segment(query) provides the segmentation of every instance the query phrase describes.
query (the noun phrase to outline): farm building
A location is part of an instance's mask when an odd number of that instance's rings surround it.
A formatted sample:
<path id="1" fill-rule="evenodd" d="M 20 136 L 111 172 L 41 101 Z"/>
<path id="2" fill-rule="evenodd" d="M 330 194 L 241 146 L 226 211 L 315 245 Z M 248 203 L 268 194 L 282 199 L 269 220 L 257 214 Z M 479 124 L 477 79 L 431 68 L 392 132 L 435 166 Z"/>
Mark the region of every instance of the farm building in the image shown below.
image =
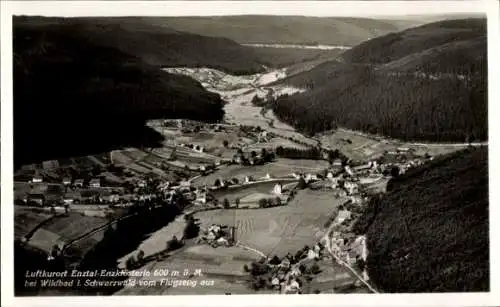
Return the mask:
<path id="1" fill-rule="evenodd" d="M 140 180 L 137 182 L 137 186 L 140 188 L 142 188 L 146 187 L 147 184 L 145 180 Z"/>
<path id="2" fill-rule="evenodd" d="M 245 176 L 244 181 L 245 183 L 249 183 L 255 181 L 253 177 L 251 176 Z"/>
<path id="3" fill-rule="evenodd" d="M 34 183 L 39 183 L 43 182 L 43 177 L 38 175 L 34 175 L 36 176 L 33 176 L 32 181 Z"/>
<path id="4" fill-rule="evenodd" d="M 351 215 L 351 212 L 348 210 L 341 210 L 340 212 L 339 210 L 338 216 L 337 218 L 339 223 L 342 223 L 344 220 L 349 219 L 350 219 Z"/>
<path id="5" fill-rule="evenodd" d="M 282 187 L 281 183 L 277 183 L 274 187 L 273 191 L 274 193 L 275 194 L 279 196 L 282 194 Z"/>
<path id="6" fill-rule="evenodd" d="M 67 177 L 65 177 L 62 179 L 62 183 L 66 186 L 71 184 L 71 178 Z"/>
<path id="7" fill-rule="evenodd" d="M 204 147 L 202 146 L 196 145 L 194 148 L 194 150 L 200 153 L 203 153 L 204 151 Z"/>
<path id="8" fill-rule="evenodd" d="M 191 187 L 191 182 L 188 180 L 184 180 L 180 182 L 180 187 L 188 188 Z"/>
<path id="9" fill-rule="evenodd" d="M 345 189 L 346 189 L 348 194 L 351 195 L 358 193 L 358 184 L 354 182 L 348 181 L 347 180 L 344 184 Z"/>
<path id="10" fill-rule="evenodd" d="M 84 180 L 82 179 L 76 179 L 74 183 L 75 188 L 76 187 L 81 187 L 79 188 L 83 187 L 84 183 Z"/>
<path id="11" fill-rule="evenodd" d="M 332 163 L 333 166 L 342 166 L 342 162 L 341 159 L 335 159 Z"/>
<path id="12" fill-rule="evenodd" d="M 73 204 L 73 203 L 81 201 L 82 197 L 80 193 L 76 192 L 69 192 L 63 195 L 63 202 L 66 204 Z"/>
<path id="13" fill-rule="evenodd" d="M 93 178 L 95 179 L 91 179 L 89 183 L 89 186 L 93 188 L 97 188 L 101 187 L 101 180 L 97 178 Z"/>

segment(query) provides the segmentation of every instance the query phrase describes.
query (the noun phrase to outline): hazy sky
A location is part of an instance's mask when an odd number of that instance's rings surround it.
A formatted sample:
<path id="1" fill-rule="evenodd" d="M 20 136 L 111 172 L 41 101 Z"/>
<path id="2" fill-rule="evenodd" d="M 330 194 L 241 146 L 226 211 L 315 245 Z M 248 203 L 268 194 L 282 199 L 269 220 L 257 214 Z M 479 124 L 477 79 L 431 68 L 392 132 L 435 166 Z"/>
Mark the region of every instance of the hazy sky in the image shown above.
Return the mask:
<path id="1" fill-rule="evenodd" d="M 260 14 L 267 15 L 295 15 L 318 16 L 361 16 L 365 17 L 378 16 L 393 16 L 468 13 L 485 13 L 485 1 L 447 1 L 439 0 L 437 1 L 148 1 L 110 1 L 106 2 L 94 1 L 22 1 L 8 4 L 14 14 L 54 16 L 181 16 L 248 15 Z"/>

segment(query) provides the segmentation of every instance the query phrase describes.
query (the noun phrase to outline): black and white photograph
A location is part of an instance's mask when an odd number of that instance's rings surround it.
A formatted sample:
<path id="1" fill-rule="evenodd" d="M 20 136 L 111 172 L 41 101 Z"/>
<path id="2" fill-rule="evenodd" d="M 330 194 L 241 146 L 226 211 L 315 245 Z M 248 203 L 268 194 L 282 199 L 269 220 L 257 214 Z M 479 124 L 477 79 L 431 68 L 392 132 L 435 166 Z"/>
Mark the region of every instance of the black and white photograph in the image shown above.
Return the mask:
<path id="1" fill-rule="evenodd" d="M 239 1 L 233 2 L 145 1 L 139 4 L 110 1 L 108 10 L 100 1 L 51 1 L 5 1 L 2 6 L 2 41 L 2 256 L 8 247 L 11 264 L 2 259 L 2 284 L 10 282 L 14 298 L 85 296 L 197 296 L 201 303 L 204 295 L 256 295 L 264 303 L 270 297 L 293 294 L 334 301 L 336 294 L 372 294 L 366 300 L 381 294 L 493 293 L 490 204 L 489 135 L 489 87 L 499 86 L 488 81 L 491 26 L 489 22 L 489 1 L 296 1 Z M 5 279 L 4 265 L 13 275 Z"/>

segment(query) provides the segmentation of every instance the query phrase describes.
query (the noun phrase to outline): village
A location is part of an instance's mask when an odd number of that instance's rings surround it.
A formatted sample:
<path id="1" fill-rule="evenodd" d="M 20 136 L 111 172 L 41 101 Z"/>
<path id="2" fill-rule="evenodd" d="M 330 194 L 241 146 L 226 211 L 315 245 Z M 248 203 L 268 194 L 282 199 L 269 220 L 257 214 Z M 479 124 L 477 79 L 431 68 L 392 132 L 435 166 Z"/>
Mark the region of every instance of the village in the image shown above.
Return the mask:
<path id="1" fill-rule="evenodd" d="M 433 158 L 429 155 L 417 155 L 410 148 L 395 148 L 367 161 L 352 160 L 340 150 L 323 147 L 268 131 L 258 126 L 246 126 L 230 124 L 209 124 L 185 120 L 156 120 L 148 124 L 166 138 L 162 148 L 129 148 L 86 157 L 48 161 L 22 167 L 15 175 L 15 200 L 17 231 L 16 238 L 24 244 L 46 252 L 51 258 L 56 245 L 61 252 L 87 235 L 101 232 L 118 220 L 127 218 L 131 207 L 172 205 L 180 195 L 189 203 L 183 210 L 196 218 L 200 231 L 189 246 L 202 245 L 219 251 L 222 256 L 224 251 L 216 248 L 245 249 L 244 253 L 253 253 L 259 257 L 242 266 L 246 289 L 284 293 L 312 293 L 334 291 L 344 291 L 342 287 L 368 289 L 369 279 L 366 273 L 366 249 L 364 236 L 354 234 L 351 228 L 364 209 L 371 195 L 383 193 L 389 179 Z M 348 269 L 346 280 L 335 287 L 324 276 L 333 262 Z M 123 262 L 138 264 L 144 258 L 159 252 L 163 248 L 155 247 L 150 251 L 139 248 L 122 258 Z M 181 243 L 187 219 L 174 231 L 165 231 L 159 240 L 169 241 L 171 236 Z M 305 232 L 299 236 L 286 230 L 289 223 L 296 224 L 295 231 Z M 304 206 L 317 206 L 312 212 L 294 213 Z M 319 282 L 314 290 L 314 283 L 317 278 L 327 281 Z M 87 242 L 82 254 L 92 246 Z M 257 225 L 265 225 L 266 233 Z M 272 227 L 267 225 L 272 217 Z"/>

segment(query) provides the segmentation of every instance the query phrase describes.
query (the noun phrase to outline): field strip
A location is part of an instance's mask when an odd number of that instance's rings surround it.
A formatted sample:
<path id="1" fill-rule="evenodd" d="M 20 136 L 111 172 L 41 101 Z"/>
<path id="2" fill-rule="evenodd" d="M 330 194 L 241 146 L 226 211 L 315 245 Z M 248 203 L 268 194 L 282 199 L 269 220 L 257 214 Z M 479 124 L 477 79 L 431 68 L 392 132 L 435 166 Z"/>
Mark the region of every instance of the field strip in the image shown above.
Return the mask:
<path id="1" fill-rule="evenodd" d="M 239 240 L 236 244 L 236 246 L 238 246 L 242 247 L 242 248 L 253 252 L 263 257 L 266 257 L 266 255 L 260 251 L 249 246 L 245 244 L 240 241 Z"/>

